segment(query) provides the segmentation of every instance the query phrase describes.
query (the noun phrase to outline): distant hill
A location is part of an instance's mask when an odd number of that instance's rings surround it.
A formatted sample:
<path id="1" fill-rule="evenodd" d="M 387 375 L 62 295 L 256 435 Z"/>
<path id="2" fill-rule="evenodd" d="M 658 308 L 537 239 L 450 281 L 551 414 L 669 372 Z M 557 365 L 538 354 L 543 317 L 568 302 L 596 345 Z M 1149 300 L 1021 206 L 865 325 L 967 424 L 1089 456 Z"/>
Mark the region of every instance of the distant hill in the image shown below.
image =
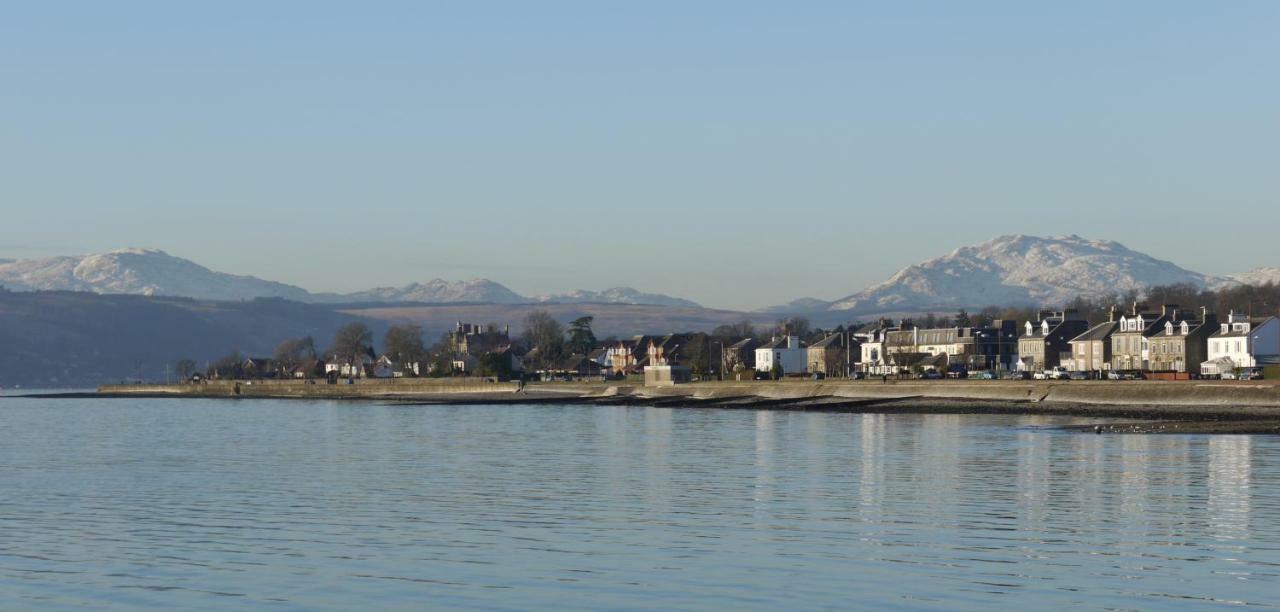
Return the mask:
<path id="1" fill-rule="evenodd" d="M 171 256 L 160 250 L 122 249 L 101 254 L 13 261 L 0 264 L 0 285 L 16 291 L 52 290 L 57 291 L 80 291 L 96 293 L 159 296 L 176 296 L 214 300 L 239 300 L 260 297 L 277 297 L 298 300 L 306 300 L 310 294 L 301 288 L 248 276 L 240 276 L 216 272 L 185 259 Z"/>
<path id="2" fill-rule="evenodd" d="M 899 312 L 949 311 L 958 308 L 978 308 L 988 305 L 1058 305 L 1078 296 L 1096 296 L 1142 289 L 1153 285 L 1186 284 L 1207 288 L 1230 281 L 1194 272 L 1130 249 L 1117 242 L 1087 239 L 1076 236 L 1043 237 L 1008 235 L 977 245 L 962 247 L 946 255 L 904 268 L 885 281 L 829 303 L 806 303 L 814 312 L 835 311 L 862 316 Z M 787 306 L 769 309 L 774 312 L 786 312 Z"/>
<path id="3" fill-rule="evenodd" d="M 25 260 L 0 260 L 0 285 L 15 291 L 76 291 L 109 294 L 188 297 L 198 299 L 236 301 L 265 297 L 277 297 L 297 301 L 323 303 L 479 303 L 512 304 L 541 302 L 582 303 L 650 304 L 687 307 L 699 307 L 695 302 L 660 294 L 644 293 L 628 287 L 618 287 L 597 291 L 582 290 L 533 298 L 523 296 L 496 282 L 481 278 L 459 281 L 439 279 L 397 287 L 381 287 L 347 294 L 312 293 L 300 287 L 253 277 L 216 272 L 194 262 L 157 250 L 130 248 L 95 255 L 54 257 Z"/>
<path id="4" fill-rule="evenodd" d="M 320 306 L 275 299 L 263 299 L 241 302 L 215 302 L 178 298 L 97 294 L 81 292 L 0 292 L 0 375 L 0 387 L 82 387 L 134 378 L 141 367 L 143 378 L 163 381 L 163 368 L 183 358 L 194 359 L 203 368 L 205 363 L 237 350 L 248 356 L 270 356 L 275 346 L 283 339 L 311 335 L 322 349 L 340 326 L 358 318 Z M 379 339 L 387 326 L 378 320 L 368 320 Z"/>
<path id="5" fill-rule="evenodd" d="M 1280 267 L 1260 267 L 1248 272 L 1230 275 L 1229 279 L 1243 284 L 1258 285 L 1269 283 L 1280 284 Z"/>
<path id="6" fill-rule="evenodd" d="M 398 288 L 386 287 L 342 295 L 325 294 L 324 299 L 358 302 L 422 302 L 433 303 L 478 302 L 503 304 L 526 303 L 530 301 L 498 283 L 484 279 L 451 282 L 440 279 L 436 279 L 423 283 L 414 283 Z"/>
<path id="7" fill-rule="evenodd" d="M 645 293 L 629 287 L 615 287 L 599 291 L 591 291 L 581 290 L 565 293 L 540 296 L 535 299 L 539 302 L 570 304 L 593 303 L 616 304 L 649 305 L 668 306 L 690 308 L 701 308 L 701 306 L 693 301 L 661 294 Z"/>
<path id="8" fill-rule="evenodd" d="M 0 374 L 0 387 L 87 387 L 134 378 L 140 373 L 147 380 L 164 380 L 164 368 L 186 357 L 194 360 L 201 366 L 237 350 L 246 356 L 270 356 L 281 340 L 311 335 L 321 351 L 328 346 L 338 326 L 357 320 L 370 325 L 377 347 L 391 324 L 414 323 L 424 327 L 424 341 L 430 344 L 459 321 L 508 325 L 518 334 L 524 317 L 534 310 L 546 311 L 564 323 L 587 314 L 596 318 L 594 328 L 598 337 L 709 329 L 750 317 L 744 313 L 687 307 L 596 303 L 578 304 L 522 304 L 346 305 L 310 304 L 274 298 L 222 302 L 158 296 L 103 295 L 86 292 L 52 291 L 17 292 L 0 291 Z"/>

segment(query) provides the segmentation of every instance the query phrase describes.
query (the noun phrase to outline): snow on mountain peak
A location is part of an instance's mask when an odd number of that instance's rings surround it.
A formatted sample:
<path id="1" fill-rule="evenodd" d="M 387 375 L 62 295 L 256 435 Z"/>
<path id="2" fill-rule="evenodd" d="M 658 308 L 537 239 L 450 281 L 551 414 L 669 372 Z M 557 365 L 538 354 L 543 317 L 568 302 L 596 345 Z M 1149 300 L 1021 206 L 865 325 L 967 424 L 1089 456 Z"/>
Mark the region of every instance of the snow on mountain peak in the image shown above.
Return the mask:
<path id="1" fill-rule="evenodd" d="M 630 287 L 614 287 L 600 291 L 578 290 L 565 293 L 537 296 L 536 301 L 547 303 L 600 303 L 623 304 L 641 304 L 680 307 L 696 308 L 700 307 L 697 303 L 684 299 L 661 294 L 648 293 L 642 292 Z"/>
<path id="2" fill-rule="evenodd" d="M 946 255 L 904 268 L 884 282 L 834 302 L 830 309 L 864 313 L 939 310 L 990 305 L 1059 305 L 1077 296 L 1097 296 L 1165 284 L 1186 283 L 1201 287 L 1213 286 L 1221 280 L 1184 269 L 1174 264 L 1134 251 L 1115 241 L 1086 239 L 1075 235 L 1043 237 L 1016 234 L 1001 236 L 980 244 L 961 247 Z"/>

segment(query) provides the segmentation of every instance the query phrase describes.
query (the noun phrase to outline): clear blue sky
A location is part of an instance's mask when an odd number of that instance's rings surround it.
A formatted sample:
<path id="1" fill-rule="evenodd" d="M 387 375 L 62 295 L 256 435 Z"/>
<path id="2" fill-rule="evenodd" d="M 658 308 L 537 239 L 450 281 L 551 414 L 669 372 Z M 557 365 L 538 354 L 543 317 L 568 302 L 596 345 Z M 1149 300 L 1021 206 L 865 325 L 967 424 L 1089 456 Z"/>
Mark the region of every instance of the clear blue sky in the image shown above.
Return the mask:
<path id="1" fill-rule="evenodd" d="M 689 297 L 711 306 L 753 308 L 808 295 L 832 299 L 883 279 L 899 267 L 1004 233 L 1067 234 L 1110 239 L 1209 274 L 1280 264 L 1280 2 L 634 2 L 547 2 L 11 2 L 0 5 L 0 257 L 27 257 L 89 252 L 127 246 L 158 247 L 217 269 L 299 284 L 314 290 L 347 290 L 433 278 L 489 277 L 525 293 L 624 285 Z"/>

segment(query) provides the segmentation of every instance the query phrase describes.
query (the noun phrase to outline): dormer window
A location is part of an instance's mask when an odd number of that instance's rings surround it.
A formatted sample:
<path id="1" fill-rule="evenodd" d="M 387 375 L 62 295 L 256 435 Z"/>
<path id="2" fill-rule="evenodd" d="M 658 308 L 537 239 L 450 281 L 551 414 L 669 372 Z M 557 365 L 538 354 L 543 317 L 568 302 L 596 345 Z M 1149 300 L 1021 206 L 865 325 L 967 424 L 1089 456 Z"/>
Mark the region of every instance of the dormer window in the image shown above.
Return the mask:
<path id="1" fill-rule="evenodd" d="M 1184 321 L 1183 321 L 1181 325 L 1181 332 L 1184 336 L 1185 335 L 1189 333 L 1189 326 L 1188 322 Z"/>

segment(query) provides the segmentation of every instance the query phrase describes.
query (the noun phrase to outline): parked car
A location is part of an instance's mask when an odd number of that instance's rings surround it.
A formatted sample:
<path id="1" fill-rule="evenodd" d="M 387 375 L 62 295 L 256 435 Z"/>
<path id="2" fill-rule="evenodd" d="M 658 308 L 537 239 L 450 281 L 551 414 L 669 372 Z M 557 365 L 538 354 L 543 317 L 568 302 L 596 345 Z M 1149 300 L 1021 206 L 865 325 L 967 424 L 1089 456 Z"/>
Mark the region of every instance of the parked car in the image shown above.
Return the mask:
<path id="1" fill-rule="evenodd" d="M 811 378 L 813 380 L 822 380 L 826 378 L 825 373 L 820 372 L 812 373 Z"/>
<path id="2" fill-rule="evenodd" d="M 1009 380 L 1029 380 L 1033 378 L 1032 374 L 1030 372 L 1022 371 L 1011 371 L 1005 375 L 1005 378 Z"/>
<path id="3" fill-rule="evenodd" d="M 1091 379 L 1090 373 L 1081 371 L 1077 372 L 1071 372 L 1069 375 L 1070 380 L 1087 380 Z"/>
<path id="4" fill-rule="evenodd" d="M 1110 370 L 1106 372 L 1105 377 L 1108 380 L 1125 380 L 1124 375 L 1121 371 Z"/>
<path id="5" fill-rule="evenodd" d="M 1240 370 L 1236 375 L 1236 380 L 1263 380 L 1263 374 L 1260 368 L 1245 368 Z"/>
<path id="6" fill-rule="evenodd" d="M 995 372 L 988 370 L 970 372 L 968 377 L 971 379 L 986 380 L 996 380 L 997 376 Z"/>
<path id="7" fill-rule="evenodd" d="M 931 369 L 926 370 L 919 375 L 919 379 L 933 380 L 942 379 L 943 375 L 935 369 L 929 368 Z"/>
<path id="8" fill-rule="evenodd" d="M 1058 366 L 1045 371 L 1046 378 L 1054 380 L 1070 380 L 1070 373 L 1068 369 L 1062 366 Z"/>
<path id="9" fill-rule="evenodd" d="M 852 373 L 852 378 L 856 380 L 861 380 L 866 379 L 867 373 L 863 371 L 856 371 Z"/>
<path id="10" fill-rule="evenodd" d="M 1049 380 L 1049 373 L 1045 371 L 1037 371 L 1033 373 L 1032 378 L 1035 380 Z"/>

